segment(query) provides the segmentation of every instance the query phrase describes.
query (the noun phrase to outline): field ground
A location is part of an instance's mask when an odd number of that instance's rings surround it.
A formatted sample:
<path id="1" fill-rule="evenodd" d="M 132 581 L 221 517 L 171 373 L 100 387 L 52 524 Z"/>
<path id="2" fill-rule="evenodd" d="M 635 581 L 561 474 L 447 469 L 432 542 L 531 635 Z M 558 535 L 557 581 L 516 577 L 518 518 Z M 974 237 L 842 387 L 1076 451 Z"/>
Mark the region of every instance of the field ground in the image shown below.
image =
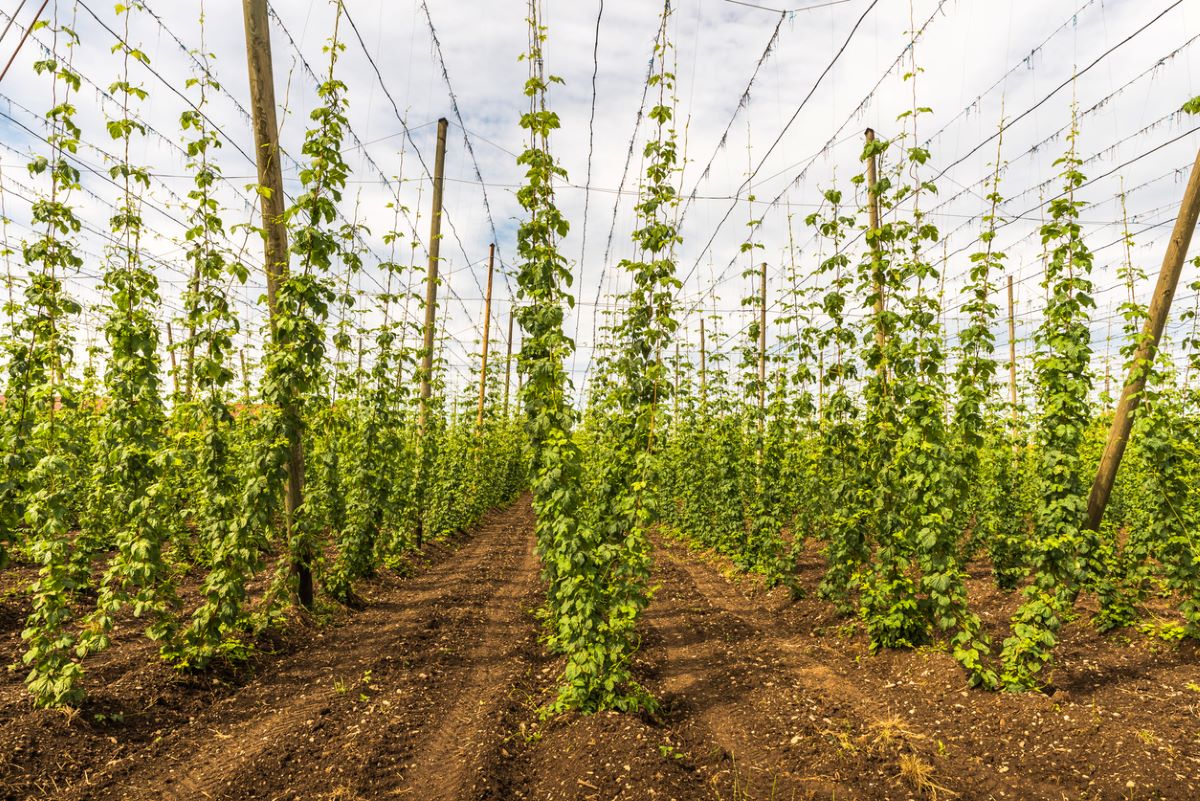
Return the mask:
<path id="1" fill-rule="evenodd" d="M 657 542 L 654 602 L 646 613 L 636 673 L 662 705 L 656 715 L 601 715 L 540 721 L 537 709 L 551 699 L 558 663 L 540 647 L 535 611 L 541 601 L 527 498 L 508 509 L 495 511 L 470 535 L 426 548 L 407 577 L 387 572 L 365 585 L 362 610 L 338 612 L 332 626 L 297 622 L 244 672 L 179 676 L 156 660 L 153 647 L 131 627 L 88 668 L 89 702 L 75 714 L 32 710 L 17 667 L 0 675 L 0 799 L 240 799 L 370 801 L 377 799 L 596 799 L 766 801 L 773 799 L 1194 799 L 1200 797 L 1200 652 L 1195 643 L 1169 644 L 1134 630 L 1100 636 L 1086 625 L 1088 611 L 1066 628 L 1052 694 L 1006 695 L 969 690 L 950 656 L 930 650 L 868 654 L 865 636 L 814 596 L 821 566 L 815 550 L 804 557 L 801 578 L 809 596 L 793 603 L 785 590 L 763 591 L 754 578 L 732 574 L 722 562 L 671 541 Z M 0 572 L 0 661 L 19 662 L 27 567 Z M 972 600 L 998 638 L 1015 603 L 978 574 L 971 581 Z"/>

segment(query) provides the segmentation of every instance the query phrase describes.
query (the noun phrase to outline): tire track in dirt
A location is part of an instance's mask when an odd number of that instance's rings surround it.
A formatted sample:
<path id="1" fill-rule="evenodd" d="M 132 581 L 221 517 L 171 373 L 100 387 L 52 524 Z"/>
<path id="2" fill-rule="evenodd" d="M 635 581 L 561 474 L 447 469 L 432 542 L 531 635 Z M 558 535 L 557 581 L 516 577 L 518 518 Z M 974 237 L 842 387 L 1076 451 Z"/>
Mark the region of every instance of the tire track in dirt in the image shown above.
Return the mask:
<path id="1" fill-rule="evenodd" d="M 537 592 L 538 561 L 529 535 L 516 540 L 517 553 L 506 546 L 503 552 L 488 557 L 512 563 L 507 576 L 492 595 L 484 622 L 485 631 L 464 656 L 471 669 L 458 689 L 458 697 L 444 713 L 439 725 L 407 772 L 401 792 L 409 792 L 412 798 L 453 801 L 475 796 L 489 787 L 490 777 L 480 775 L 503 759 L 501 751 L 507 736 L 503 724 L 507 708 L 518 702 L 513 696 L 520 679 L 529 679 L 530 664 L 524 658 L 522 646 L 529 637 L 531 621 L 526 613 Z M 522 529 L 526 535 L 532 531 L 532 517 L 525 517 Z"/>
<path id="2" fill-rule="evenodd" d="M 503 745 L 513 684 L 521 679 L 525 665 L 520 651 L 536 634 L 526 610 L 536 602 L 537 574 L 532 548 L 532 514 L 526 497 L 511 508 L 490 514 L 459 552 L 414 578 L 396 582 L 368 600 L 368 608 L 340 627 L 318 631 L 314 642 L 154 744 L 57 797 L 79 799 L 270 799 L 467 798 L 491 781 L 488 766 Z"/>
<path id="3" fill-rule="evenodd" d="M 962 798 L 1061 798 L 1062 788 L 986 770 L 967 755 L 952 759 L 939 753 L 937 732 L 926 732 L 906 719 L 882 697 L 868 693 L 853 679 L 822 663 L 809 638 L 788 633 L 774 612 L 741 592 L 712 567 L 696 560 L 684 547 L 659 542 L 656 581 L 663 586 L 646 619 L 667 653 L 660 677 L 672 707 L 667 712 L 702 764 L 707 757 L 713 785 L 734 797 L 765 798 L 897 798 L 947 796 Z M 925 785 L 914 770 L 913 758 L 932 768 Z"/>
<path id="4" fill-rule="evenodd" d="M 787 692 L 782 662 L 759 628 L 721 608 L 701 590 L 685 567 L 686 562 L 668 548 L 657 549 L 654 581 L 660 587 L 644 618 L 649 633 L 645 655 L 653 688 L 660 700 L 664 721 L 680 742 L 679 749 L 706 775 L 716 798 L 854 798 L 854 794 L 797 745 L 793 738 L 803 732 L 806 743 L 814 722 L 825 714 L 820 702 L 804 693 Z"/>

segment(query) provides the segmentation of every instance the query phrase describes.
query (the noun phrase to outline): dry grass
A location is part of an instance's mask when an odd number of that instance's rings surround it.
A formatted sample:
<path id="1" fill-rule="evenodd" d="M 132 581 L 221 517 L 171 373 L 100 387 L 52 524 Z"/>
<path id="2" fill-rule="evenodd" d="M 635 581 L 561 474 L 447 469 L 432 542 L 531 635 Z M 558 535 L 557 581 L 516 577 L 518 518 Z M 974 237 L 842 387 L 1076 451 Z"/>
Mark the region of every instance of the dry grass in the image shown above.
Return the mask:
<path id="1" fill-rule="evenodd" d="M 906 721 L 897 715 L 892 716 L 872 723 L 869 728 L 873 734 L 870 744 L 871 748 L 878 751 L 894 750 L 909 745 L 923 737 L 910 730 Z"/>
<path id="2" fill-rule="evenodd" d="M 324 801 L 366 801 L 363 797 L 352 790 L 344 786 L 338 786 L 324 796 Z"/>
<path id="3" fill-rule="evenodd" d="M 899 778 L 903 780 L 915 791 L 935 801 L 940 798 L 955 798 L 958 794 L 948 788 L 936 783 L 933 779 L 934 767 L 913 752 L 898 755 Z"/>

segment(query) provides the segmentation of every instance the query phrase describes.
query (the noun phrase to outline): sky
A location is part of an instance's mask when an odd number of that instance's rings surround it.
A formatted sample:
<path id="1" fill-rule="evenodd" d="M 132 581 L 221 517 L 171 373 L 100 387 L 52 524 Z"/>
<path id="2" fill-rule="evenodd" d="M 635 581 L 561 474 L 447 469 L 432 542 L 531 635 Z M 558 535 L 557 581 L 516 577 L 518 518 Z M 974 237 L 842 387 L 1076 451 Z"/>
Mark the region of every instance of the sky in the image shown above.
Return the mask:
<path id="1" fill-rule="evenodd" d="M 1040 223 L 1045 200 L 1054 196 L 1074 103 L 1078 111 L 1078 152 L 1090 181 L 1081 191 L 1085 237 L 1096 253 L 1094 335 L 1102 351 L 1125 292 L 1115 274 L 1124 259 L 1121 194 L 1135 242 L 1131 259 L 1150 275 L 1137 289 L 1144 300 L 1153 284 L 1200 139 L 1200 121 L 1177 110 L 1200 91 L 1200 5 L 1186 0 L 762 0 L 674 0 L 669 21 L 670 65 L 676 75 L 676 119 L 684 161 L 678 177 L 683 241 L 677 252 L 682 352 L 694 360 L 700 314 L 713 314 L 707 345 L 728 350 L 742 342 L 751 313 L 742 304 L 758 279 L 743 276 L 754 260 L 768 262 L 769 341 L 779 336 L 783 291 L 795 281 L 812 285 L 823 245 L 805 221 L 833 186 L 851 195 L 865 128 L 887 139 L 913 130 L 899 115 L 915 105 L 932 109 L 918 118 L 915 138 L 932 152 L 919 177 L 935 180 L 938 192 L 923 203 L 945 240 L 930 252 L 945 274 L 945 321 L 951 336 L 961 322 L 959 291 L 987 209 L 985 185 L 1000 151 L 1003 226 L 997 239 L 1016 289 L 1019 338 L 1025 351 L 1042 303 Z M 348 87 L 350 127 L 344 155 L 354 171 L 340 213 L 362 224 L 367 267 L 353 281 L 367 292 L 382 288 L 381 259 L 425 265 L 436 120 L 448 118 L 441 302 L 451 385 L 465 385 L 478 358 L 488 244 L 496 242 L 498 259 L 492 315 L 493 348 L 503 349 L 515 280 L 521 150 L 527 4 L 524 0 L 348 0 L 336 31 L 346 46 L 335 73 Z M 575 275 L 576 307 L 566 322 L 579 347 L 569 373 L 579 391 L 591 376 L 599 315 L 627 285 L 619 261 L 638 256 L 630 238 L 646 136 L 646 79 L 663 5 L 657 0 L 543 0 L 546 71 L 562 77 L 548 100 L 562 120 L 551 147 L 569 176 L 555 192 L 572 229 L 560 245 Z M 254 173 L 242 8 L 239 0 L 147 0 L 130 18 L 128 39 L 150 58 L 130 74 L 149 94 L 134 110 L 152 129 L 134 145 L 133 159 L 155 177 L 144 198 L 148 251 L 155 261 L 168 313 L 178 309 L 186 274 L 180 241 L 189 187 L 178 116 L 197 95 L 186 84 L 204 51 L 222 88 L 206 109 L 223 136 L 221 198 L 226 225 L 257 221 L 249 185 Z M 125 24 L 108 1 L 49 0 L 43 15 L 74 26 L 81 41 L 68 55 L 86 80 L 77 99 L 83 190 L 72 199 L 87 228 L 77 239 L 86 266 L 69 284 L 82 302 L 96 304 L 112 204 L 120 191 L 104 177 L 116 148 L 104 125 L 119 109 L 106 95 L 122 66 L 112 47 Z M 44 153 L 50 81 L 32 70 L 53 44 L 44 29 L 31 35 L 0 85 L 0 179 L 11 273 L 22 274 L 18 245 L 29 238 L 29 199 L 43 186 L 24 169 L 30 158 Z M 300 152 L 337 13 L 327 0 L 271 0 L 271 32 L 286 192 L 299 190 Z M 253 268 L 251 281 L 236 288 L 245 348 L 254 362 L 265 317 L 260 243 L 239 227 L 228 243 Z M 41 2 L 0 0 L 0 28 L 16 17 L 0 44 L 6 62 Z M 396 196 L 404 207 L 397 246 L 386 244 Z M 1172 332 L 1196 293 L 1180 288 Z M 752 219 L 759 251 L 742 255 Z M 87 312 L 82 337 L 96 337 L 97 317 Z"/>

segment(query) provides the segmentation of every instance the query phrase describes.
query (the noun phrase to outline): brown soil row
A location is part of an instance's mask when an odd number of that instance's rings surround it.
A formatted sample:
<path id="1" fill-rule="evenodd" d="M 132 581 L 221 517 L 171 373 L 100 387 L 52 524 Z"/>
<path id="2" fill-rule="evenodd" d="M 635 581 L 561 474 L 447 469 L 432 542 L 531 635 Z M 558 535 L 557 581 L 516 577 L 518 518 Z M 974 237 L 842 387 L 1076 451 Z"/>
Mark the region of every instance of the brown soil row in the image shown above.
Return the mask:
<path id="1" fill-rule="evenodd" d="M 98 721 L 86 712 L 70 718 L 55 712 L 33 712 L 11 698 L 20 691 L 19 678 L 0 695 L 0 745 L 12 744 L 14 751 L 0 755 L 0 797 L 15 799 L 311 799 L 456 798 L 481 795 L 495 778 L 511 713 L 522 701 L 509 690 L 521 682 L 536 642 L 530 609 L 537 604 L 537 572 L 531 537 L 531 512 L 526 502 L 490 515 L 456 553 L 433 553 L 431 565 L 413 578 L 381 577 L 364 588 L 365 610 L 331 627 L 310 627 L 295 634 L 300 641 L 258 665 L 257 675 L 239 685 L 212 692 L 162 671 L 150 649 L 131 638 L 106 651 L 108 663 L 94 667 L 96 681 L 110 675 L 117 689 L 101 699 L 122 719 Z M 149 732 L 137 693 L 139 686 L 186 709 L 186 714 L 161 713 Z"/>
<path id="2" fill-rule="evenodd" d="M 652 637 L 646 657 L 660 678 L 669 721 L 721 798 L 907 799 L 912 798 L 1013 799 L 1190 799 L 1200 797 L 1200 658 L 1195 642 L 1172 646 L 1135 632 L 1101 635 L 1088 625 L 1090 599 L 1085 599 L 1082 617 L 1065 627 L 1052 680 L 1058 689 L 1052 695 L 992 693 L 966 690 L 963 674 L 948 654 L 936 649 L 869 654 L 866 636 L 815 597 L 822 567 L 815 553 L 806 554 L 800 578 L 809 595 L 794 603 L 786 590 L 764 591 L 756 579 L 733 573 L 723 560 L 691 553 L 677 542 L 660 543 L 657 581 L 662 587 L 647 615 Z M 971 601 L 998 640 L 1019 598 L 996 590 L 986 575 L 970 581 Z"/>
<path id="3" fill-rule="evenodd" d="M 152 646 L 130 631 L 89 671 L 93 700 L 75 716 L 31 711 L 15 671 L 0 680 L 0 799 L 244 799 L 358 801 L 396 798 L 447 801 L 464 799 L 746 801 L 800 799 L 1189 799 L 1200 797 L 1200 673 L 1195 644 L 1170 646 L 1135 633 L 1099 636 L 1081 620 L 1066 628 L 1053 697 L 966 691 L 961 672 L 947 655 L 935 650 L 869 655 L 864 635 L 813 596 L 821 565 L 815 553 L 805 554 L 800 581 L 811 593 L 798 602 L 674 541 L 657 542 L 654 601 L 645 615 L 635 673 L 661 704 L 656 714 L 540 718 L 562 665 L 540 645 L 535 611 L 541 601 L 528 499 L 492 514 L 465 540 L 429 552 L 411 578 L 383 575 L 363 586 L 364 611 L 343 614 L 332 626 L 296 625 L 250 674 L 180 677 L 156 662 Z M 971 582 L 972 601 L 999 634 L 1015 601 L 980 576 Z M 20 598 L 0 596 L 0 657 L 19 653 Z"/>

